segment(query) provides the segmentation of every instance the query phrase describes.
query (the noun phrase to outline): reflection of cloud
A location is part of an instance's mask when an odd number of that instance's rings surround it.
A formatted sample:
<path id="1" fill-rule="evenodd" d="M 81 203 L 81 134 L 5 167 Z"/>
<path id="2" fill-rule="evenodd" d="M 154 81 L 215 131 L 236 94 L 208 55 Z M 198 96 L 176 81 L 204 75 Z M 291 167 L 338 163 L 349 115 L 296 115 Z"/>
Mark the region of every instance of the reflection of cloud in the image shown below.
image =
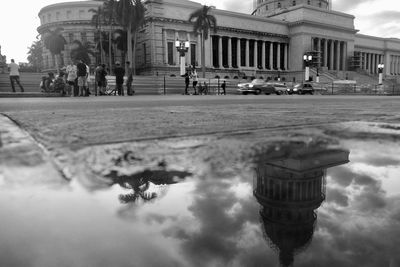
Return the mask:
<path id="1" fill-rule="evenodd" d="M 349 168 L 341 166 L 333 168 L 328 172 L 333 183 L 345 188 L 345 187 L 349 186 L 352 182 L 353 176 L 353 172 L 351 172 Z M 331 186 L 333 185 L 331 184 L 330 184 Z"/>
<path id="2" fill-rule="evenodd" d="M 333 202 L 340 206 L 345 207 L 349 206 L 348 205 L 348 198 L 343 189 L 332 188 L 328 188 L 330 189 L 327 189 L 327 201 L 329 202 Z"/>

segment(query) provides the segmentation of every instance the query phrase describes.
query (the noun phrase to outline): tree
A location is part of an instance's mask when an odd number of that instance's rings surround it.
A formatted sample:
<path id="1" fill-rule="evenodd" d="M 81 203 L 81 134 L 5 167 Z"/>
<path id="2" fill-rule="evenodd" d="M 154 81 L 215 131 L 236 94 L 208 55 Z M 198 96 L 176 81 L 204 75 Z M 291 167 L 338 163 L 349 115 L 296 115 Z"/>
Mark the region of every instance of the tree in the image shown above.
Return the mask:
<path id="1" fill-rule="evenodd" d="M 109 28 L 108 41 L 109 39 L 109 48 L 108 52 L 109 56 L 109 65 L 110 71 L 112 68 L 112 40 L 113 24 L 115 23 L 116 11 L 116 1 L 114 0 L 109 0 L 103 3 L 105 17 Z"/>
<path id="2" fill-rule="evenodd" d="M 58 57 L 62 54 L 61 53 L 64 49 L 66 42 L 65 38 L 60 34 L 63 30 L 63 28 L 58 28 L 53 31 L 51 30 L 47 30 L 44 34 L 44 46 L 48 49 L 55 59 L 55 66 L 57 70 L 57 73 L 59 70 L 59 61 Z"/>
<path id="3" fill-rule="evenodd" d="M 145 9 L 144 5 L 141 0 L 120 0 L 117 5 L 117 19 L 119 23 L 127 33 L 127 57 L 128 61 L 132 62 L 133 73 L 136 74 L 135 59 L 134 61 L 136 46 L 136 40 L 137 34 L 140 28 L 144 25 L 145 21 Z"/>
<path id="4" fill-rule="evenodd" d="M 29 63 L 31 63 L 36 70 L 36 72 L 38 72 L 42 69 L 41 68 L 43 61 L 43 55 L 42 57 L 43 49 L 43 45 L 41 41 L 39 40 L 35 41 L 34 41 L 30 47 L 28 47 L 28 56 L 27 58 Z"/>
<path id="5" fill-rule="evenodd" d="M 194 22 L 193 26 L 193 30 L 196 34 L 200 32 L 201 36 L 201 58 L 203 78 L 205 78 L 205 42 L 208 38 L 208 34 L 211 28 L 215 33 L 217 29 L 217 24 L 216 19 L 213 15 L 209 14 L 212 7 L 204 5 L 203 7 L 193 12 L 189 17 L 189 22 Z"/>
<path id="6" fill-rule="evenodd" d="M 99 39 L 97 43 L 99 44 L 100 62 L 102 63 L 104 62 L 103 51 L 103 38 L 102 26 L 105 22 L 105 13 L 103 7 L 102 8 L 101 6 L 96 9 L 91 9 L 88 11 L 93 13 L 91 23 L 96 26 L 95 27 L 97 31 L 97 38 Z"/>
<path id="7" fill-rule="evenodd" d="M 87 64 L 88 66 L 91 62 L 89 54 L 90 55 L 95 56 L 96 54 L 93 50 L 93 44 L 89 42 L 86 42 L 82 44 L 80 41 L 76 40 L 74 40 L 72 44 L 71 54 L 71 59 L 76 60 L 81 60 Z"/>

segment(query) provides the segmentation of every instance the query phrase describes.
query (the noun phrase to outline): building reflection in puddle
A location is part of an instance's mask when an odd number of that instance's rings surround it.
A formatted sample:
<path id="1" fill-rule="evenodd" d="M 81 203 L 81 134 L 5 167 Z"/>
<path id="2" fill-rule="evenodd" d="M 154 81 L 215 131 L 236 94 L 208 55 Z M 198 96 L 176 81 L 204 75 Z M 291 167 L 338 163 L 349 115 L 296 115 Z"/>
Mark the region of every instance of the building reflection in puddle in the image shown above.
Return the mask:
<path id="1" fill-rule="evenodd" d="M 325 199 L 326 183 L 326 169 L 332 167 L 344 164 L 349 162 L 349 151 L 340 149 L 324 148 L 297 143 L 286 147 L 281 147 L 274 155 L 260 158 L 257 165 L 254 195 L 261 206 L 260 215 L 266 237 L 271 247 L 279 252 L 279 259 L 281 266 L 292 266 L 294 261 L 294 255 L 306 249 L 312 238 L 317 217 L 316 211 Z"/>

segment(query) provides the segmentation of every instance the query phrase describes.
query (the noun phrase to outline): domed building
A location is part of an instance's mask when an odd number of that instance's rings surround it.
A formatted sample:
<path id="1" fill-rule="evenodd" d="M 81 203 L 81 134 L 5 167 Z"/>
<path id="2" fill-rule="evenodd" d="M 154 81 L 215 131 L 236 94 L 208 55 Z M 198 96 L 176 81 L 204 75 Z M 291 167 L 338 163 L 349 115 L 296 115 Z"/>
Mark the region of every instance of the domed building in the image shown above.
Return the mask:
<path id="1" fill-rule="evenodd" d="M 400 80 L 400 40 L 395 38 L 384 38 L 359 34 L 354 25 L 355 16 L 332 10 L 330 0 L 255 0 L 253 14 L 246 14 L 217 9 L 210 10 L 217 20 L 217 32 L 210 32 L 205 44 L 205 61 L 207 77 L 237 78 L 246 76 L 267 79 L 280 79 L 286 81 L 304 81 L 304 66 L 303 55 L 310 54 L 314 55 L 311 76 L 319 75 L 321 82 L 331 82 L 336 79 L 352 78 L 357 74 L 364 75 L 372 79 L 378 75 L 378 65 L 384 63 L 383 72 L 385 79 Z M 198 3 L 186 0 L 146 0 L 145 26 L 140 30 L 137 40 L 135 64 L 138 73 L 144 75 L 164 74 L 169 75 L 180 75 L 180 55 L 175 46 L 175 41 L 189 41 L 189 46 L 185 56 L 186 65 L 201 66 L 201 39 L 199 34 L 193 32 L 193 24 L 188 22 L 189 15 L 203 6 Z M 63 35 L 67 41 L 63 57 L 64 61 L 68 59 L 71 45 L 74 39 L 85 40 L 94 40 L 95 27 L 90 22 L 92 14 L 89 9 L 98 7 L 103 1 L 83 1 L 79 2 L 69 2 L 47 6 L 40 10 L 41 26 L 37 29 L 41 34 L 47 29 L 64 28 Z M 44 57 L 47 66 L 52 65 L 53 60 L 49 52 L 45 50 Z"/>

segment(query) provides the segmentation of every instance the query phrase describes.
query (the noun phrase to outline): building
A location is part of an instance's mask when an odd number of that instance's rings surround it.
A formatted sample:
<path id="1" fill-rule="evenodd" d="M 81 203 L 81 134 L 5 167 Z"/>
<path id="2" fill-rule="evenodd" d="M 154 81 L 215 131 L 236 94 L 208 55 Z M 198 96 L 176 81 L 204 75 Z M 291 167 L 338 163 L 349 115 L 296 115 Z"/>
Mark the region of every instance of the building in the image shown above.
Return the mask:
<path id="1" fill-rule="evenodd" d="M 270 78 L 281 77 L 286 80 L 302 80 L 304 67 L 303 54 L 312 53 L 315 59 L 314 75 L 316 70 L 327 79 L 343 78 L 353 71 L 371 76 L 377 75 L 379 62 L 384 64 L 384 74 L 386 79 L 396 79 L 400 73 L 400 40 L 393 38 L 383 38 L 359 34 L 354 25 L 355 16 L 332 10 L 330 0 L 255 0 L 254 5 L 254 13 L 248 14 L 215 9 L 211 11 L 217 20 L 218 28 L 216 33 L 210 32 L 205 45 L 206 49 L 205 62 L 207 69 L 207 77 L 217 77 L 235 78 L 243 76 Z M 200 35 L 193 33 L 193 26 L 188 20 L 190 13 L 202 7 L 199 3 L 183 0 L 146 0 L 146 25 L 141 31 L 138 39 L 136 65 L 139 73 L 145 75 L 153 75 L 157 73 L 172 74 L 179 74 L 179 53 L 175 47 L 175 40 L 189 41 L 190 45 L 185 57 L 186 65 L 201 66 Z M 75 38 L 90 39 L 94 36 L 94 26 L 90 24 L 91 13 L 87 10 L 100 5 L 103 1 L 84 1 L 57 4 L 45 7 L 40 11 L 41 25 L 38 30 L 40 34 L 45 28 L 65 27 L 64 36 L 70 41 Z M 51 58 L 48 52 L 45 52 L 45 58 L 50 65 Z M 68 58 L 68 46 L 63 58 Z"/>

